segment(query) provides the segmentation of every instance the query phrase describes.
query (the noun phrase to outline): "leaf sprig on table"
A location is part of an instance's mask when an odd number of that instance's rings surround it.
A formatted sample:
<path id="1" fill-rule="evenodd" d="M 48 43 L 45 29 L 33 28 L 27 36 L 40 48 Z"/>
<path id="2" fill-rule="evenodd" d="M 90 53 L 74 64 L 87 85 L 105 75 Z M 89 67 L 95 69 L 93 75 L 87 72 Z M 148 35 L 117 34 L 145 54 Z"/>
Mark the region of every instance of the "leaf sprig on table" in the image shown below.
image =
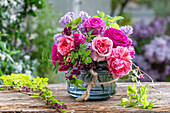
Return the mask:
<path id="1" fill-rule="evenodd" d="M 154 105 L 153 103 L 148 101 L 147 97 L 148 97 L 147 93 L 148 91 L 147 87 L 149 84 L 149 83 L 145 85 L 140 85 L 137 91 L 136 84 L 135 82 L 132 88 L 132 86 L 128 86 L 127 95 L 128 97 L 129 95 L 129 99 L 125 98 L 123 98 L 121 99 L 121 103 L 119 105 L 124 107 L 126 108 L 130 107 L 134 108 L 136 107 L 140 107 L 144 109 L 151 109 Z M 134 99 L 135 101 L 132 100 Z"/>
<path id="2" fill-rule="evenodd" d="M 48 78 L 44 78 L 36 77 L 38 78 L 33 78 L 33 80 L 31 80 L 30 76 L 25 74 L 12 74 L 10 75 L 4 75 L 0 77 L 1 81 L 2 79 L 3 85 L 3 90 L 5 89 L 9 90 L 10 89 L 19 89 L 17 90 L 21 91 L 25 90 L 27 92 L 31 92 L 33 93 L 33 97 L 38 97 L 42 99 L 46 104 L 51 106 L 53 108 L 60 112 L 65 113 L 67 108 L 67 107 L 66 103 L 62 101 L 63 102 L 59 102 L 56 98 L 56 97 L 52 95 L 53 92 L 47 87 L 43 85 L 48 85 Z M 2 91 L 2 88 L 1 89 Z"/>

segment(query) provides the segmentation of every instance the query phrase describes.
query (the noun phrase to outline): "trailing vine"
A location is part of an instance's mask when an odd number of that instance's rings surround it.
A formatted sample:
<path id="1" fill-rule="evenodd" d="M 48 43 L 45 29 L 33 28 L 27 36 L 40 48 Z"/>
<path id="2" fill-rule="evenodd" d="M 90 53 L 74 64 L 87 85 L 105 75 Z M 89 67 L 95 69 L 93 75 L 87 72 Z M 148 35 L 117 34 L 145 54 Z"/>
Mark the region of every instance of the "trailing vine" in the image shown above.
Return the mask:
<path id="1" fill-rule="evenodd" d="M 31 80 L 30 76 L 25 74 L 12 74 L 10 75 L 4 75 L 0 77 L 3 83 L 3 87 L 0 88 L 0 90 L 7 90 L 18 89 L 20 91 L 32 92 L 32 96 L 35 97 L 41 98 L 46 104 L 55 109 L 59 112 L 66 113 L 67 106 L 65 102 L 59 102 L 56 98 L 56 97 L 52 95 L 53 92 L 47 87 L 44 85 L 48 85 L 48 78 L 42 78 L 38 77 L 34 78 Z"/>

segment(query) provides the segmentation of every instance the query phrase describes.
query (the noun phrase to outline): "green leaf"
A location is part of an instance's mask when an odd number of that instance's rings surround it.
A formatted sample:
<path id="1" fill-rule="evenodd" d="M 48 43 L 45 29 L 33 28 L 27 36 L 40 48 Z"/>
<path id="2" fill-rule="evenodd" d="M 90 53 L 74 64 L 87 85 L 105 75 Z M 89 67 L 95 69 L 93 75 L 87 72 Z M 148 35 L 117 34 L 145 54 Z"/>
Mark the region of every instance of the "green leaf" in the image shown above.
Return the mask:
<path id="1" fill-rule="evenodd" d="M 118 24 L 116 23 L 112 23 L 111 26 L 113 28 L 120 30 L 120 28 Z"/>
<path id="2" fill-rule="evenodd" d="M 20 53 L 22 51 L 10 51 L 9 55 L 10 54 L 11 55 Z"/>
<path id="3" fill-rule="evenodd" d="M 91 51 L 90 49 L 86 51 L 85 55 L 88 56 L 90 55 Z"/>
<path id="4" fill-rule="evenodd" d="M 83 80 L 79 79 L 76 79 L 76 82 L 79 84 L 83 84 L 84 83 Z"/>
<path id="5" fill-rule="evenodd" d="M 93 60 L 89 57 L 88 56 L 85 60 L 88 62 L 86 63 L 91 63 L 92 61 Z"/>
<path id="6" fill-rule="evenodd" d="M 66 24 L 67 29 L 68 27 L 72 27 L 73 24 L 74 23 L 70 22 Z"/>
<path id="7" fill-rule="evenodd" d="M 131 86 L 128 86 L 127 95 L 130 95 L 131 93 L 136 94 L 136 90 Z"/>
<path id="8" fill-rule="evenodd" d="M 101 16 L 99 17 L 104 18 L 105 14 L 104 12 L 100 11 L 97 10 L 97 13 Z"/>
<path id="9" fill-rule="evenodd" d="M 128 102 L 129 104 L 129 100 L 126 98 L 122 98 L 121 101 L 122 106 L 124 106 L 125 107 Z"/>
<path id="10" fill-rule="evenodd" d="M 2 41 L 0 41 L 0 48 L 3 48 L 1 49 L 6 50 L 6 44 Z"/>
<path id="11" fill-rule="evenodd" d="M 71 58 L 73 57 L 73 55 L 69 55 L 66 57 Z"/>
<path id="12" fill-rule="evenodd" d="M 78 54 L 76 53 L 74 56 L 75 60 L 76 59 L 78 58 Z"/>
<path id="13" fill-rule="evenodd" d="M 10 36 L 7 34 L 0 34 L 0 37 L 4 36 L 5 37 Z"/>
<path id="14" fill-rule="evenodd" d="M 74 22 L 75 25 L 78 25 L 81 21 L 81 17 L 80 17 L 76 18 L 76 20 Z"/>
<path id="15" fill-rule="evenodd" d="M 74 84 L 75 82 L 75 80 L 70 80 L 69 82 L 70 84 Z"/>
<path id="16" fill-rule="evenodd" d="M 150 104 L 146 107 L 149 109 L 153 108 L 154 106 L 154 104 L 152 103 L 148 103 Z"/>
<path id="17" fill-rule="evenodd" d="M 92 35 L 90 34 L 95 30 L 93 29 L 88 32 L 88 36 Z"/>
<path id="18" fill-rule="evenodd" d="M 76 75 L 73 75 L 72 78 L 77 79 Z"/>
<path id="19" fill-rule="evenodd" d="M 86 89 L 86 88 L 82 86 L 76 82 L 75 81 L 74 85 L 82 89 Z"/>
<path id="20" fill-rule="evenodd" d="M 101 17 L 99 15 L 95 15 L 92 17 Z"/>
<path id="21" fill-rule="evenodd" d="M 121 16 L 115 16 L 112 20 L 112 22 L 117 22 L 115 21 L 120 20 L 125 19 Z"/>

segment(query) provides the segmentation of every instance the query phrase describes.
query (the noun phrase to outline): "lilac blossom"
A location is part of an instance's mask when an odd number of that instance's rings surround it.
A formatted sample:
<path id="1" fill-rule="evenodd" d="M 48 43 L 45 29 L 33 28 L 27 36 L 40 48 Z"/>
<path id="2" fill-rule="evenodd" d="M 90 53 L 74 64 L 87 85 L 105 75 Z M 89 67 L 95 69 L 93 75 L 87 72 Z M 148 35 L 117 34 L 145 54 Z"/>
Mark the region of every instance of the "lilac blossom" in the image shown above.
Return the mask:
<path id="1" fill-rule="evenodd" d="M 140 21 L 133 24 L 134 32 L 133 30 L 132 38 L 139 38 L 144 39 L 151 38 L 151 36 L 156 36 L 160 34 L 163 34 L 164 33 L 166 29 L 166 25 L 169 21 L 168 20 L 170 19 L 166 19 L 159 17 L 157 18 L 156 18 L 149 24 L 148 25 L 145 23 L 145 19 L 144 18 Z"/>
<path id="2" fill-rule="evenodd" d="M 124 32 L 127 36 L 132 34 L 133 32 L 133 28 L 130 26 L 121 26 L 120 28 L 122 32 Z"/>
<path id="3" fill-rule="evenodd" d="M 72 19 L 75 19 L 75 14 L 73 12 L 69 12 L 67 13 L 62 17 L 61 18 L 59 22 L 62 27 L 65 28 L 67 23 L 72 22 Z"/>
<path id="4" fill-rule="evenodd" d="M 153 39 L 150 44 L 145 45 L 144 48 L 145 54 L 144 52 L 145 57 L 149 60 L 149 62 L 153 63 L 154 62 L 161 63 L 165 61 L 166 59 L 166 52 L 168 48 L 167 47 L 167 41 L 162 38 L 157 38 L 157 37 Z"/>
<path id="5" fill-rule="evenodd" d="M 87 19 L 91 17 L 87 15 L 89 14 L 83 11 L 80 11 L 79 16 L 77 17 L 81 17 L 81 23 L 82 23 Z"/>
<path id="6" fill-rule="evenodd" d="M 57 44 L 58 44 L 60 38 L 64 36 L 61 34 L 56 34 L 55 36 L 54 34 L 53 40 L 54 38 L 54 43 Z"/>

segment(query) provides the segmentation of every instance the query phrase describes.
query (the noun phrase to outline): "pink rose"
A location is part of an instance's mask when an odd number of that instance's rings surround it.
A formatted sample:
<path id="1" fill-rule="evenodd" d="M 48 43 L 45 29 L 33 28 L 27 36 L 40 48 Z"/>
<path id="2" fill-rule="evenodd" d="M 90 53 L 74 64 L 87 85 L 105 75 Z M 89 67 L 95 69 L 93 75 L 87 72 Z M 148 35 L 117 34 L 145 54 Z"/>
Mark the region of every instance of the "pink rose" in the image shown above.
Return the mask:
<path id="1" fill-rule="evenodd" d="M 110 56 L 106 58 L 108 59 L 107 60 L 108 68 L 110 72 L 113 76 L 115 78 L 121 77 L 127 75 L 130 71 L 132 68 L 132 63 L 131 59 L 132 59 L 128 50 L 127 47 L 123 47 L 119 46 L 117 48 L 113 48 Z"/>
<path id="2" fill-rule="evenodd" d="M 94 61 L 98 61 L 96 62 L 103 61 L 105 60 L 105 57 L 104 56 L 100 56 L 96 53 L 98 52 L 92 51 L 90 55 L 90 56 L 93 60 Z"/>
<path id="3" fill-rule="evenodd" d="M 84 44 L 86 41 L 86 37 L 82 34 L 78 33 L 74 33 L 73 38 L 76 46 L 77 45 L 79 48 L 80 46 L 80 44 Z"/>
<path id="4" fill-rule="evenodd" d="M 59 61 L 59 65 L 62 67 L 58 70 L 61 71 L 67 71 L 72 65 L 72 63 L 66 64 L 63 63 L 64 59 L 63 61 L 63 56 L 59 53 L 57 48 L 57 44 L 54 44 L 51 52 L 51 56 L 52 62 L 56 68 L 56 61 Z"/>
<path id="5" fill-rule="evenodd" d="M 84 23 L 83 24 L 85 28 L 85 31 L 88 32 L 92 30 L 93 29 L 94 29 L 92 33 L 90 34 L 94 35 L 98 35 L 106 29 L 106 25 L 104 21 L 105 20 L 100 19 L 102 18 L 96 17 L 91 17 L 93 18 L 86 19 Z"/>
<path id="6" fill-rule="evenodd" d="M 75 46 L 74 41 L 71 37 L 63 37 L 61 38 L 60 38 L 58 46 L 58 51 L 63 55 L 65 55 L 71 51 L 74 50 Z"/>
<path id="7" fill-rule="evenodd" d="M 56 61 L 58 60 L 59 61 L 63 61 L 63 56 L 59 53 L 57 48 L 57 44 L 54 44 L 51 52 L 51 56 L 52 62 L 54 65 L 55 67 L 56 65 Z"/>
<path id="8" fill-rule="evenodd" d="M 99 62 L 100 61 L 104 61 L 105 59 L 105 57 L 110 55 L 112 50 L 113 44 L 112 40 L 111 40 L 107 37 L 95 37 L 92 42 L 92 51 L 91 55 L 90 55 L 93 60 Z"/>
<path id="9" fill-rule="evenodd" d="M 111 49 L 112 51 L 113 44 L 112 40 L 111 40 L 107 37 L 95 37 L 92 41 L 92 50 L 96 51 L 100 56 L 109 56 L 111 53 Z"/>
<path id="10" fill-rule="evenodd" d="M 114 28 L 110 28 L 108 29 L 104 32 L 104 36 L 110 38 L 113 42 L 114 49 L 115 48 L 118 46 L 122 46 L 127 47 L 127 46 L 129 42 L 128 38 L 125 33 L 124 33 L 120 30 Z"/>

